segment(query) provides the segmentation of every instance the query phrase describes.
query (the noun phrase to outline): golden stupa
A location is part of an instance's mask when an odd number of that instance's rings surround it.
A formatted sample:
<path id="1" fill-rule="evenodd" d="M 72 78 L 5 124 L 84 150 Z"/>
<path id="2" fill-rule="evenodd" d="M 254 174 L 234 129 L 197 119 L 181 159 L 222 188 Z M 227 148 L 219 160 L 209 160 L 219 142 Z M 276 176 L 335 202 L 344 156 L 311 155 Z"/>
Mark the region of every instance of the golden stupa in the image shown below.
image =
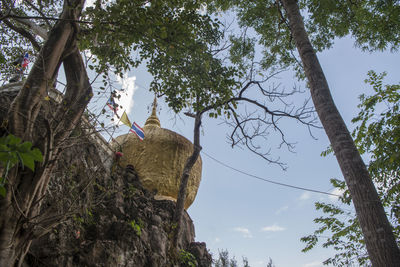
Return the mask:
<path id="1" fill-rule="evenodd" d="M 123 156 L 120 160 L 120 166 L 125 167 L 128 165 L 132 165 L 136 171 L 143 186 L 148 190 L 157 192 L 155 198 L 159 200 L 165 199 L 176 201 L 179 189 L 180 180 L 186 160 L 191 154 L 193 150 L 193 144 L 186 138 L 170 130 L 162 128 L 159 120 L 156 114 L 156 98 L 153 104 L 152 113 L 143 127 L 145 137 L 142 141 L 134 134 L 128 134 L 117 137 L 114 144 L 120 144 Z M 185 203 L 186 210 L 193 202 L 197 193 L 201 178 L 202 164 L 201 158 L 199 157 L 192 169 L 190 175 Z"/>

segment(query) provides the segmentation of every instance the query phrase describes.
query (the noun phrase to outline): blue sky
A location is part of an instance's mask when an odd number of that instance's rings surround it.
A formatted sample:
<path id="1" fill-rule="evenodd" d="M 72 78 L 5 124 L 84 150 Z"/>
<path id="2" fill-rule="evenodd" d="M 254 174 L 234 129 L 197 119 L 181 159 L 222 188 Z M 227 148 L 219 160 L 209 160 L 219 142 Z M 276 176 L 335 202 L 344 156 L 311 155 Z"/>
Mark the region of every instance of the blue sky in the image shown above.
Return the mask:
<path id="1" fill-rule="evenodd" d="M 302 266 L 307 267 L 322 266 L 322 261 L 333 255 L 334 251 L 320 247 L 305 253 L 300 252 L 304 245 L 299 238 L 314 232 L 316 226 L 312 220 L 321 214 L 314 210 L 314 201 L 336 201 L 328 196 L 274 185 L 246 176 L 223 166 L 202 153 L 203 167 L 202 181 L 195 201 L 188 211 L 195 224 L 197 242 L 207 242 L 207 247 L 214 255 L 218 255 L 218 250 L 225 249 L 241 263 L 242 256 L 247 257 L 251 267 L 265 266 L 270 256 L 277 267 Z M 248 173 L 279 182 L 329 192 L 333 189 L 329 182 L 329 178 L 342 178 L 336 159 L 331 155 L 324 158 L 319 155 L 329 144 L 323 130 L 313 130 L 316 141 L 310 136 L 307 129 L 294 122 L 285 125 L 287 138 L 296 143 L 295 154 L 282 149 L 275 154 L 289 165 L 286 172 L 276 165 L 270 164 L 245 149 L 236 148 L 232 149 L 225 139 L 229 131 L 219 120 L 204 118 L 201 139 L 203 151 L 226 164 Z M 398 64 L 400 57 L 395 53 L 366 53 L 354 48 L 352 39 L 341 39 L 336 41 L 333 48 L 320 54 L 319 59 L 324 70 L 336 104 L 350 130 L 354 127 L 349 121 L 357 114 L 358 95 L 362 93 L 371 93 L 371 89 L 364 83 L 368 71 L 372 69 L 378 72 L 388 71 L 386 82 L 397 83 L 399 75 Z M 142 126 L 150 113 L 149 107 L 154 96 L 147 90 L 152 77 L 142 68 L 130 72 L 130 85 L 134 84 L 133 104 L 128 117 Z M 192 140 L 193 123 L 191 119 L 174 115 L 160 98 L 158 113 L 163 128 L 171 129 Z M 290 73 L 278 75 L 279 80 L 284 86 L 292 87 L 297 82 Z M 128 129 L 123 126 L 117 132 L 126 133 Z"/>

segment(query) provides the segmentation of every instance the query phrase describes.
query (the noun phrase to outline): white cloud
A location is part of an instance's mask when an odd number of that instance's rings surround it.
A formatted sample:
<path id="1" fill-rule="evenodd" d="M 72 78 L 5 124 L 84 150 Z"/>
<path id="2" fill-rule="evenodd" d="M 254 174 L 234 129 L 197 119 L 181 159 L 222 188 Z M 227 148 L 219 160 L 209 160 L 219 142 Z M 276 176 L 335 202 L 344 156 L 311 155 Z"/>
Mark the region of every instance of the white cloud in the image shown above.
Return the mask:
<path id="1" fill-rule="evenodd" d="M 323 266 L 322 262 L 318 261 L 314 261 L 314 262 L 307 263 L 302 265 L 304 267 L 321 267 Z"/>
<path id="2" fill-rule="evenodd" d="M 95 0 L 86 0 L 85 3 L 85 8 L 88 7 L 93 7 L 94 6 Z"/>
<path id="3" fill-rule="evenodd" d="M 137 88 L 135 85 L 136 77 L 134 76 L 129 77 L 126 73 L 124 77 L 125 78 L 117 77 L 117 82 L 122 85 L 121 98 L 119 99 L 115 99 L 118 104 L 123 106 L 123 110 L 125 110 L 127 114 L 129 114 L 132 108 L 134 103 L 133 98 L 133 96 Z"/>
<path id="4" fill-rule="evenodd" d="M 335 188 L 329 193 L 341 196 L 343 195 L 344 191 L 338 188 Z M 337 201 L 338 199 L 338 197 L 336 196 L 329 195 L 329 200 L 332 201 Z"/>
<path id="5" fill-rule="evenodd" d="M 234 231 L 242 233 L 243 237 L 246 238 L 252 238 L 252 235 L 249 229 L 241 227 L 237 227 L 233 229 Z"/>
<path id="6" fill-rule="evenodd" d="M 276 224 L 274 224 L 270 226 L 266 226 L 261 229 L 261 231 L 266 232 L 274 232 L 283 231 L 287 229 Z"/>
<path id="7" fill-rule="evenodd" d="M 288 210 L 289 206 L 285 205 L 287 206 L 284 206 L 278 209 L 275 213 L 275 214 L 279 214 L 287 210 Z"/>
<path id="8" fill-rule="evenodd" d="M 121 85 L 122 89 L 121 91 L 117 91 L 117 95 L 120 95 L 120 98 L 115 97 L 114 100 L 119 107 L 117 113 L 120 118 L 124 111 L 129 115 L 134 104 L 133 97 L 133 96 L 135 92 L 138 87 L 135 86 L 136 77 L 134 76 L 129 77 L 128 74 L 125 74 L 124 77 L 125 78 L 117 77 L 117 82 Z M 115 115 L 114 118 L 114 123 L 117 123 L 119 120 Z M 122 125 L 122 121 L 117 124 Z"/>
<path id="9" fill-rule="evenodd" d="M 306 200 L 311 198 L 311 193 L 309 192 L 304 192 L 299 198 L 299 200 Z"/>
<path id="10" fill-rule="evenodd" d="M 221 242 L 221 239 L 218 237 L 217 236 L 214 240 L 215 243 L 217 243 Z"/>

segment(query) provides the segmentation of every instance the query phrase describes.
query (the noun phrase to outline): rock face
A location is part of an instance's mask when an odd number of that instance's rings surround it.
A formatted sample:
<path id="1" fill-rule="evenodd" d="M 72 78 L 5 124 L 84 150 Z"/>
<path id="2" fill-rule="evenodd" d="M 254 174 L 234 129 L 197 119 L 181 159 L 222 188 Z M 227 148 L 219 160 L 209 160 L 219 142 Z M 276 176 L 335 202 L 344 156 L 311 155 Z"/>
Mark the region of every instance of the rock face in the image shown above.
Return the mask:
<path id="1" fill-rule="evenodd" d="M 39 225 L 48 225 L 48 230 L 46 234 L 33 240 L 30 250 L 25 258 L 24 267 L 53 266 L 139 266 L 211 266 L 212 259 L 206 248 L 204 243 L 194 242 L 195 233 L 193 223 L 188 214 L 184 213 L 182 228 L 183 233 L 179 242 L 179 248 L 185 253 L 190 252 L 194 257 L 197 264 L 193 265 L 194 261 L 184 262 L 170 250 L 174 226 L 171 222 L 175 206 L 174 201 L 164 200 L 155 200 L 154 193 L 144 189 L 134 169 L 121 169 L 114 161 L 113 154 L 107 151 L 99 136 L 94 137 L 85 130 L 76 129 L 70 139 L 66 143 L 52 176 L 45 198 L 41 206 L 42 214 L 36 219 Z M 18 92 L 11 87 L 7 92 L 0 88 L 0 103 L 6 108 Z"/>
<path id="2" fill-rule="evenodd" d="M 104 200 L 99 204 L 74 217 L 56 228 L 49 234 L 33 242 L 30 252 L 27 258 L 27 266 L 141 266 L 186 266 L 179 258 L 175 258 L 170 251 L 172 227 L 171 222 L 175 206 L 174 202 L 166 200 L 155 200 L 153 194 L 143 188 L 137 178 L 136 173 L 132 170 L 123 170 L 119 169 L 111 176 L 114 185 L 108 188 L 106 184 L 97 184 L 95 191 L 100 195 L 104 194 Z M 189 215 L 185 213 L 182 226 L 183 232 L 182 237 L 179 243 L 180 248 L 195 255 L 198 266 L 211 266 L 211 257 L 206 248 L 204 243 L 194 243 L 194 227 Z"/>

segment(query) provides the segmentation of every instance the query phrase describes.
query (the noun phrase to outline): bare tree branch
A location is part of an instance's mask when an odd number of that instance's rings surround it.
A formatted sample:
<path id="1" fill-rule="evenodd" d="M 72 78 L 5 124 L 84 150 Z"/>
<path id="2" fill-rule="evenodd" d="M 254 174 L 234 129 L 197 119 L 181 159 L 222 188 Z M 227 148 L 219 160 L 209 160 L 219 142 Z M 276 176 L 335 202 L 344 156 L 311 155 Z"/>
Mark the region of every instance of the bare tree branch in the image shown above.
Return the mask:
<path id="1" fill-rule="evenodd" d="M 29 19 L 32 17 L 26 17 L 14 15 L 12 11 L 8 17 L 13 19 L 18 22 L 26 26 L 30 29 L 35 33 L 41 37 L 46 40 L 48 35 L 46 30 L 36 24 Z"/>
<path id="2" fill-rule="evenodd" d="M 13 25 L 11 22 L 6 19 L 4 19 L 3 22 L 5 25 L 14 31 L 18 33 L 22 36 L 29 40 L 36 51 L 38 51 L 42 48 L 41 47 L 32 34 L 26 30 L 24 28 Z"/>

